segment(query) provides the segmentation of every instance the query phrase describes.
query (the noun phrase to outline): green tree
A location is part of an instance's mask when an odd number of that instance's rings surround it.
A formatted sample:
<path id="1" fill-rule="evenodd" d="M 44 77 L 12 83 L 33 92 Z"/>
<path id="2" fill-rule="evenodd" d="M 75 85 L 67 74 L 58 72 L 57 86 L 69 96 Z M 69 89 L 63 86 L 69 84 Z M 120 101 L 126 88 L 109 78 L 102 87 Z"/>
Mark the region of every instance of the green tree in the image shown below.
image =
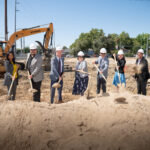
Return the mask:
<path id="1" fill-rule="evenodd" d="M 68 49 L 66 46 L 63 46 L 63 50 Z"/>
<path id="2" fill-rule="evenodd" d="M 26 47 L 23 49 L 24 53 L 29 53 L 30 51 L 29 47 Z"/>
<path id="3" fill-rule="evenodd" d="M 123 31 L 119 36 L 118 39 L 119 44 L 119 48 L 133 49 L 132 48 L 133 44 L 132 38 L 130 38 L 129 34 Z"/>
<path id="4" fill-rule="evenodd" d="M 116 34 L 108 34 L 106 44 L 106 48 L 108 51 L 108 53 L 112 53 L 110 52 L 113 51 L 118 48 L 118 35 Z"/>
<path id="5" fill-rule="evenodd" d="M 100 54 L 99 53 L 100 48 L 105 47 L 109 54 L 109 52 L 117 50 L 121 48 L 130 50 L 130 53 L 134 55 L 139 48 L 143 48 L 145 50 L 147 46 L 147 40 L 150 35 L 150 34 L 143 33 L 145 34 L 140 34 L 135 38 L 131 38 L 128 33 L 123 31 L 120 35 L 114 33 L 112 34 L 108 34 L 106 37 L 104 32 L 102 29 L 98 29 L 94 28 L 96 29 L 92 29 L 87 33 L 81 33 L 78 39 L 76 39 L 74 43 L 70 46 L 71 52 L 74 56 L 75 55 L 81 50 L 85 52 L 87 52 L 89 49 L 93 49 L 96 54 Z"/>
<path id="6" fill-rule="evenodd" d="M 79 52 L 81 50 L 85 52 L 89 51 L 88 50 L 88 49 L 92 49 L 97 53 L 99 48 L 103 45 L 105 44 L 99 43 L 99 41 L 104 41 L 105 35 L 104 37 L 104 33 L 102 29 L 92 29 L 90 32 L 86 33 L 81 33 L 78 39 L 74 40 L 76 41 L 69 47 L 72 49 L 72 54 L 75 54 L 76 56 L 77 52 Z"/>

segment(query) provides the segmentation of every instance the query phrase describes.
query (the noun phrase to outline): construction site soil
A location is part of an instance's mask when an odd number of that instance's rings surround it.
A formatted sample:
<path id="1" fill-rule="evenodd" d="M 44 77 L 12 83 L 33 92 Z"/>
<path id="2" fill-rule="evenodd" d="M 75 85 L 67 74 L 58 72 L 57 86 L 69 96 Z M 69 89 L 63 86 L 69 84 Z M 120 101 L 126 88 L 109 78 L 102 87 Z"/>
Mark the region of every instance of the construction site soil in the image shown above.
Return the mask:
<path id="1" fill-rule="evenodd" d="M 89 96 L 88 100 L 85 96 L 72 95 L 72 90 L 74 82 L 75 74 L 74 72 L 67 72 L 64 74 L 63 99 L 63 104 L 57 104 L 57 92 L 56 90 L 55 103 L 50 105 L 50 85 L 49 72 L 44 72 L 44 78 L 41 89 L 41 102 L 39 103 L 33 102 L 32 97 L 32 92 L 29 92 L 30 86 L 26 70 L 18 72 L 21 76 L 17 89 L 16 100 L 14 101 L 7 101 L 7 88 L 3 84 L 3 79 L 0 79 L 0 150 L 49 150 L 47 149 L 56 150 L 130 150 L 149 150 L 150 148 L 150 97 L 150 86 L 147 86 L 147 96 L 137 95 L 136 80 L 132 77 L 134 74 L 133 67 L 135 63 L 135 58 L 127 58 L 126 70 L 125 74 L 126 78 L 126 88 L 120 87 L 119 93 L 112 84 L 114 73 L 115 63 L 110 57 L 109 74 L 107 80 L 107 95 L 96 94 L 96 82 L 97 70 L 93 67 L 92 62 L 97 58 L 86 58 L 88 65 L 88 70 L 91 74 L 89 83 Z M 76 58 L 65 58 L 65 64 L 74 68 L 77 60 Z M 120 97 L 124 101 L 117 101 Z M 150 67 L 150 59 L 149 62 Z"/>

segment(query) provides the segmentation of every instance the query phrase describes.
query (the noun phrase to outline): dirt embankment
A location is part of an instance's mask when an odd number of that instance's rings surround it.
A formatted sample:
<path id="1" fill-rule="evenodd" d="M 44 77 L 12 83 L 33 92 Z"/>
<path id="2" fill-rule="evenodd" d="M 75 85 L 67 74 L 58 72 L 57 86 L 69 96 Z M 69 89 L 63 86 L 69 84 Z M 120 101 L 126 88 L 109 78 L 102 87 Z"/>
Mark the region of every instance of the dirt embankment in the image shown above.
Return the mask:
<path id="1" fill-rule="evenodd" d="M 109 150 L 107 149 L 116 150 L 122 150 L 126 149 L 131 150 L 150 150 L 150 127 L 149 129 L 150 121 L 150 97 L 140 96 L 136 95 L 132 95 L 127 92 L 122 95 L 116 95 L 112 93 L 107 97 L 98 97 L 91 100 L 88 100 L 83 97 L 77 100 L 62 104 L 58 105 L 59 104 L 48 105 L 50 104 L 44 102 L 40 103 L 29 102 L 29 101 L 4 102 L 0 104 L 0 150 L 14 150 L 18 149 L 25 150 L 71 150 Z M 114 100 L 116 96 L 126 96 L 126 103 L 116 103 Z"/>

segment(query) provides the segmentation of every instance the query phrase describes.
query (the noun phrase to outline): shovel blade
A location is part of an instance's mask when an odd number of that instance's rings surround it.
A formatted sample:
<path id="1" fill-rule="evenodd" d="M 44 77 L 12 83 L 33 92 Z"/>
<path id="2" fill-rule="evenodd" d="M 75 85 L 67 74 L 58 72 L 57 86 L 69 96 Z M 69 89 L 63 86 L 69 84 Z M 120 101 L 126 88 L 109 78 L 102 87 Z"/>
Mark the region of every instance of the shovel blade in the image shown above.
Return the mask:
<path id="1" fill-rule="evenodd" d="M 33 93 L 38 91 L 35 89 L 30 88 L 28 91 Z"/>
<path id="2" fill-rule="evenodd" d="M 58 83 L 55 83 L 51 86 L 54 88 L 60 88 L 62 86 Z"/>
<path id="3" fill-rule="evenodd" d="M 54 88 L 60 88 L 62 86 L 58 83 L 55 83 L 51 86 Z"/>

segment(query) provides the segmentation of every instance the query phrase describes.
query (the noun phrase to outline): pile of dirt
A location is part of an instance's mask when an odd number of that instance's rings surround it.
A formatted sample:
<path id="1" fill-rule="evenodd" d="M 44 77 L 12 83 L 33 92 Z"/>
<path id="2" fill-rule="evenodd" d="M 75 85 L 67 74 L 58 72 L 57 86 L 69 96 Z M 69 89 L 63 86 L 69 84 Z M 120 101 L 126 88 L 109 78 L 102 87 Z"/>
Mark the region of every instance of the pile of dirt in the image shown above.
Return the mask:
<path id="1" fill-rule="evenodd" d="M 116 150 L 149 150 L 150 148 L 150 126 L 150 96 L 145 96 L 133 95 L 127 92 L 123 92 L 125 93 L 118 94 L 109 93 L 109 96 L 103 97 L 98 97 L 88 100 L 83 97 L 63 104 L 50 104 L 45 102 L 37 103 L 29 101 L 13 101 L 1 102 L 0 107 L 0 150 L 14 150 L 18 149 L 25 150 L 61 150 L 109 150 L 107 149 Z M 125 102 L 117 102 L 115 99 L 119 97 L 125 97 Z"/>

